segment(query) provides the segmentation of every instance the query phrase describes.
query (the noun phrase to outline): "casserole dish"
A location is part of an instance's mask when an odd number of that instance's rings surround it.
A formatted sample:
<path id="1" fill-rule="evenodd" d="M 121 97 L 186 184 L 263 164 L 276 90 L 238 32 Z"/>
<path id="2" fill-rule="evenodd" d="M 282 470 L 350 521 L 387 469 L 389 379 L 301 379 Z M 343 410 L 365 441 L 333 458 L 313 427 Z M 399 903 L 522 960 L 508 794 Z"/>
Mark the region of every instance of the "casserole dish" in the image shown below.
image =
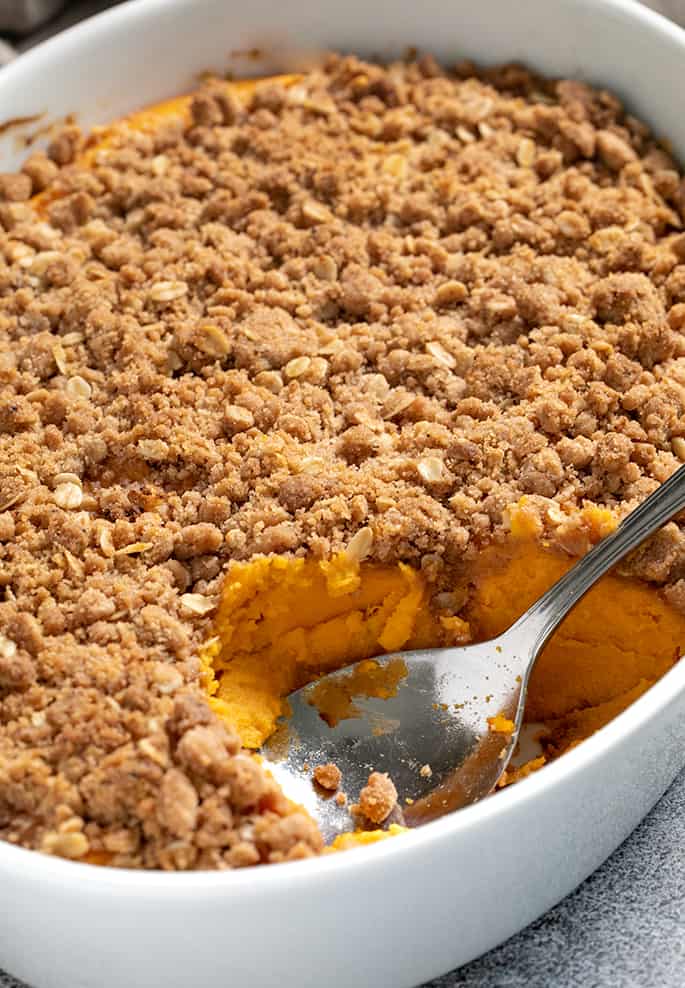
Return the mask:
<path id="1" fill-rule="evenodd" d="M 244 984 L 366 984 L 413 985 L 470 959 L 516 931 L 574 887 L 616 847 L 655 802 L 682 764 L 684 673 L 678 665 L 641 700 L 608 727 L 551 768 L 494 799 L 375 850 L 245 874 L 156 875 L 109 871 L 55 860 L 1 845 L 0 868 L 4 919 L 0 933 L 0 962 L 15 974 L 38 985 L 207 984 L 219 979 Z M 524 60 L 547 74 L 577 77 L 612 87 L 679 150 L 685 143 L 676 108 L 661 99 L 675 84 L 684 46 L 680 31 L 632 4 L 613 2 L 529 2 L 514 15 L 493 0 L 475 10 L 462 2 L 447 9 L 436 1 L 418 11 L 395 2 L 394 13 L 298 2 L 289 6 L 287 23 L 277 24 L 266 1 L 239 12 L 217 1 L 146 2 L 124 6 L 52 41 L 8 70 L 0 86 L 0 113 L 4 119 L 44 113 L 56 118 L 77 110 L 81 124 L 103 122 L 139 106 L 190 88 L 199 71 L 229 69 L 236 74 L 264 74 L 288 67 L 294 51 L 333 47 L 386 56 L 398 55 L 411 43 L 448 61 L 465 56 L 481 61 Z M 23 153 L 5 138 L 4 168 L 18 163 Z M 644 65 L 639 92 L 632 86 L 637 61 Z"/>

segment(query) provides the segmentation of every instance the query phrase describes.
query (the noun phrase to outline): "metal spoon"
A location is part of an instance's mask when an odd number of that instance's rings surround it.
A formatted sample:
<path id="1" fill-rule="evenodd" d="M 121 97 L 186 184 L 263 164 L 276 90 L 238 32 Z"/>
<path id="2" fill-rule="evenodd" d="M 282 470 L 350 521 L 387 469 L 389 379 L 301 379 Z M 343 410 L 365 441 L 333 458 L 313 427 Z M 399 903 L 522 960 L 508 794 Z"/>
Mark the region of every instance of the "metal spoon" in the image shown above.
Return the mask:
<path id="1" fill-rule="evenodd" d="M 599 543 L 498 638 L 479 644 L 386 655 L 334 672 L 288 696 L 290 713 L 282 719 L 281 727 L 262 749 L 269 767 L 289 797 L 306 806 L 318 822 L 326 840 L 356 827 L 347 802 L 344 806 L 312 784 L 312 767 L 332 761 L 342 770 L 344 791 L 356 798 L 372 770 L 389 772 L 397 788 L 405 825 L 416 826 L 488 796 L 507 765 L 519 737 L 530 673 L 546 642 L 576 603 L 619 561 L 685 507 L 685 469 L 684 465 Z M 322 698 L 334 699 L 339 712 L 330 725 L 318 713 Z M 499 733 L 488 720 L 499 713 L 514 723 L 513 731 Z M 388 697 L 369 695 L 369 680 L 384 683 Z"/>

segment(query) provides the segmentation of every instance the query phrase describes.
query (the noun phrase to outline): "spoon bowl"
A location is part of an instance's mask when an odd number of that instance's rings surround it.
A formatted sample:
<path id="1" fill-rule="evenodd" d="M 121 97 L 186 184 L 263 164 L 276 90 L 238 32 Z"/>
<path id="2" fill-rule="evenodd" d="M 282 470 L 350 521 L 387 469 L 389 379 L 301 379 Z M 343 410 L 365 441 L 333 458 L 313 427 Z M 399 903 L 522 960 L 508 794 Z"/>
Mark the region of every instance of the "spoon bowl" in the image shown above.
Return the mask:
<path id="1" fill-rule="evenodd" d="M 333 761 L 341 771 L 344 791 L 356 797 L 373 770 L 390 773 L 401 799 L 391 821 L 414 826 L 470 803 L 490 793 L 508 762 L 517 737 L 517 715 L 527 655 L 523 641 L 517 650 L 507 636 L 473 646 L 384 655 L 332 673 L 290 695 L 288 702 L 290 710 L 285 722 L 262 750 L 274 775 L 287 793 L 314 813 L 326 841 L 356 826 L 348 798 L 344 804 L 311 782 L 311 768 Z M 374 683 L 376 695 L 364 694 L 360 674 Z"/>

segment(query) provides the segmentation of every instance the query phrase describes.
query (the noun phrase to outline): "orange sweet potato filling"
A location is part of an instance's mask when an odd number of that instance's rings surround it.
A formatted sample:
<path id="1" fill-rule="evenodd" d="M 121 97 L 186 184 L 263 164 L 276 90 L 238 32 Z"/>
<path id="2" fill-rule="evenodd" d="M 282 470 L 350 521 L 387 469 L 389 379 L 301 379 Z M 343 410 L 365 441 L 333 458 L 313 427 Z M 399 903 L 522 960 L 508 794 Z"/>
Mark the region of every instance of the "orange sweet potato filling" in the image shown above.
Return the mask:
<path id="1" fill-rule="evenodd" d="M 357 562 L 343 554 L 328 562 L 270 557 L 234 565 L 227 576 L 215 625 L 217 636 L 208 650 L 213 708 L 237 726 L 246 747 L 258 748 L 274 729 L 284 695 L 322 673 L 383 652 L 487 640 L 505 629 L 573 564 L 574 560 L 530 537 L 524 512 L 512 514 L 512 532 L 504 544 L 492 545 L 481 554 L 465 582 L 454 584 L 455 598 L 468 599 L 459 617 L 449 617 L 431 604 L 431 589 L 421 574 L 404 565 L 382 566 Z M 597 729 L 670 668 L 685 643 L 685 618 L 666 603 L 652 587 L 615 575 L 606 576 L 571 613 L 545 649 L 532 676 L 526 714 L 530 721 L 555 722 L 557 748 L 563 749 Z"/>

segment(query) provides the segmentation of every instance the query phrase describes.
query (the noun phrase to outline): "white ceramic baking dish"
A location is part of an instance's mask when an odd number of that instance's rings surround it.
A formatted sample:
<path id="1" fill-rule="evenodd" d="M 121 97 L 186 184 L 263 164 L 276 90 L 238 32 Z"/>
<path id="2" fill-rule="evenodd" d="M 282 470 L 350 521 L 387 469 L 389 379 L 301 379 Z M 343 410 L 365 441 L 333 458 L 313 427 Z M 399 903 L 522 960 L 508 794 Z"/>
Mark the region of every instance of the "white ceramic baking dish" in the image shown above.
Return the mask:
<path id="1" fill-rule="evenodd" d="M 680 664 L 622 716 L 560 761 L 496 797 L 381 846 L 311 861 L 233 873 L 167 874 L 117 871 L 61 861 L 0 843 L 0 966 L 39 988 L 183 988 L 215 985 L 350 988 L 354 986 L 409 988 L 473 958 L 519 930 L 569 892 L 607 857 L 647 813 L 685 762 L 685 664 Z M 678 95 L 685 79 L 685 33 L 629 0 L 427 0 L 387 0 L 381 5 L 362 0 L 250 0 L 250 4 L 211 0 L 135 0 L 67 32 L 19 60 L 0 74 L 0 120 L 44 112 L 54 118 L 76 110 L 83 123 L 103 122 L 132 109 L 190 88 L 198 72 L 210 68 L 251 75 L 281 68 L 278 55 L 257 62 L 235 53 L 258 47 L 281 53 L 287 48 L 333 47 L 389 57 L 413 44 L 449 61 L 464 56 L 487 62 L 521 59 L 550 74 L 580 77 L 613 88 L 681 152 L 685 151 L 685 120 Z M 4 170 L 22 157 L 10 133 L 0 147 Z"/>

